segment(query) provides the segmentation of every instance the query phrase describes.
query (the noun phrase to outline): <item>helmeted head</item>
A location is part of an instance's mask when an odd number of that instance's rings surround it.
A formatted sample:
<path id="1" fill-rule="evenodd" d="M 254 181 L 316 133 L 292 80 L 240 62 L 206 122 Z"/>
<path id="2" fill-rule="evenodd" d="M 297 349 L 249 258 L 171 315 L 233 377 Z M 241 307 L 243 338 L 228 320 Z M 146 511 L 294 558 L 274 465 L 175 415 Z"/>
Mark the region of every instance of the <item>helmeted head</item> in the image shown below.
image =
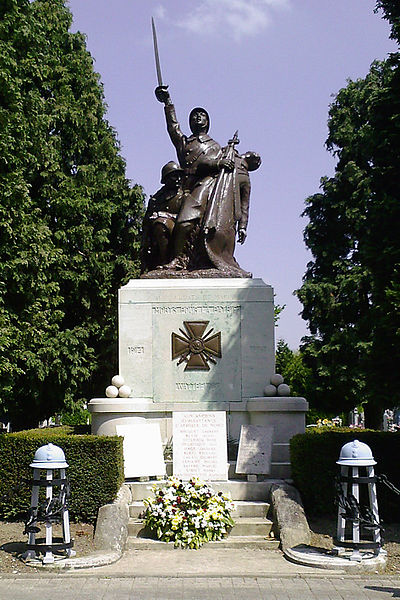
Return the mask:
<path id="1" fill-rule="evenodd" d="M 248 168 L 249 171 L 253 171 L 259 168 L 261 164 L 261 158 L 259 154 L 255 152 L 251 151 L 250 151 L 241 156 L 243 156 L 243 157 L 246 161 Z"/>
<path id="2" fill-rule="evenodd" d="M 189 118 L 189 125 L 192 133 L 201 133 L 199 132 L 207 133 L 209 129 L 210 125 L 210 118 L 208 112 L 204 108 L 200 107 L 194 107 L 190 113 Z"/>
<path id="3" fill-rule="evenodd" d="M 168 178 L 173 174 L 175 174 L 175 179 L 181 179 L 183 175 L 184 171 L 183 170 L 177 163 L 173 161 L 169 161 L 169 162 L 165 164 L 162 168 L 161 173 L 161 184 L 165 184 Z"/>

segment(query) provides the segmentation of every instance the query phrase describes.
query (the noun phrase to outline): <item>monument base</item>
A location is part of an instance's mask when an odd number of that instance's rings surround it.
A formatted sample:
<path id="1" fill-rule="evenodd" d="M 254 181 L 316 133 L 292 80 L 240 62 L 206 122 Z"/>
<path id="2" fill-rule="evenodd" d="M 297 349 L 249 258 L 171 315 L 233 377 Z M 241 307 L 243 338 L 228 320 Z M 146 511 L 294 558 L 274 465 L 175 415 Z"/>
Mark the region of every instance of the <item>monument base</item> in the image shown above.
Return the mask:
<path id="1" fill-rule="evenodd" d="M 288 397 L 279 397 L 273 398 L 257 397 L 241 402 L 219 402 L 218 406 L 214 403 L 175 403 L 171 402 L 159 403 L 144 402 L 140 399 L 134 398 L 122 399 L 98 398 L 92 399 L 89 405 L 89 410 L 92 415 L 92 433 L 99 435 L 116 435 L 116 427 L 136 423 L 143 418 L 159 423 L 163 445 L 166 446 L 172 440 L 172 412 L 187 411 L 226 411 L 227 419 L 228 442 L 237 443 L 240 436 L 240 429 L 242 424 L 273 426 L 273 437 L 271 467 L 270 478 L 290 478 L 289 439 L 297 433 L 304 433 L 305 427 L 305 414 L 308 409 L 308 404 L 304 398 Z M 229 479 L 237 477 L 231 467 L 229 474 Z"/>
<path id="2" fill-rule="evenodd" d="M 290 477 L 289 440 L 294 434 L 304 432 L 307 403 L 303 398 L 264 397 L 264 390 L 275 370 L 273 289 L 260 279 L 242 278 L 144 279 L 132 280 L 119 290 L 119 374 L 132 391 L 131 398 L 97 398 L 90 400 L 89 409 L 92 414 L 92 433 L 102 435 L 115 435 L 118 427 L 138 424 L 143 419 L 159 424 L 163 446 L 172 445 L 172 414 L 180 412 L 224 411 L 226 415 L 227 437 L 231 457 L 238 444 L 242 425 L 255 425 L 273 428 L 271 477 L 280 478 Z"/>

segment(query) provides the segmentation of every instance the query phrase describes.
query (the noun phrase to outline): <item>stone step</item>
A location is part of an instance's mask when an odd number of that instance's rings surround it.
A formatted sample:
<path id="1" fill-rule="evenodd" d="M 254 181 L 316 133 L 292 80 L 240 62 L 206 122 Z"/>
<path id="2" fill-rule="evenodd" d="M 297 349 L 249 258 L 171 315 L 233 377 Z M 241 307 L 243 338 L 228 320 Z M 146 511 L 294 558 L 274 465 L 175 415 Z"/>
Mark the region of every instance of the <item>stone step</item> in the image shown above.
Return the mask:
<path id="1" fill-rule="evenodd" d="M 144 536 L 148 535 L 144 527 L 143 520 L 138 518 L 130 518 L 127 526 L 128 530 L 128 536 L 136 537 L 139 536 Z"/>
<path id="2" fill-rule="evenodd" d="M 270 520 L 263 518 L 248 518 L 244 517 L 235 519 L 235 525 L 230 532 L 229 536 L 269 536 L 272 527 L 272 523 Z M 128 535 L 135 537 L 146 536 L 146 532 L 142 520 L 138 518 L 130 518 L 128 525 Z"/>
<path id="3" fill-rule="evenodd" d="M 239 517 L 257 517 L 266 518 L 270 507 L 269 503 L 261 501 L 239 500 L 234 501 L 235 507 L 233 514 L 234 519 L 237 519 Z"/>
<path id="4" fill-rule="evenodd" d="M 228 537 L 216 542 L 209 542 L 203 546 L 208 547 L 212 547 L 237 549 L 248 548 L 254 549 L 275 550 L 279 548 L 279 541 L 275 539 L 271 538 L 266 539 L 264 536 L 228 536 Z M 145 550 L 152 550 L 156 549 L 165 551 L 174 550 L 178 551 L 180 549 L 175 549 L 173 543 L 167 543 L 147 538 L 128 537 L 126 545 L 126 549 Z"/>
<path id="5" fill-rule="evenodd" d="M 244 518 L 235 518 L 235 525 L 230 532 L 229 536 L 269 536 L 272 526 L 272 522 L 264 518 L 257 518 L 251 517 L 247 518 L 243 517 Z"/>
<path id="6" fill-rule="evenodd" d="M 268 503 L 260 501 L 235 501 L 235 510 L 232 512 L 235 519 L 242 517 L 266 517 L 270 506 Z M 143 501 L 133 501 L 129 506 L 129 514 L 131 518 L 141 518 L 145 509 Z"/>
<path id="7" fill-rule="evenodd" d="M 133 501 L 129 506 L 129 516 L 132 518 L 137 518 L 135 519 L 142 518 L 145 509 L 143 501 Z"/>
<path id="8" fill-rule="evenodd" d="M 211 482 L 210 484 L 215 492 L 221 491 L 225 493 L 230 493 L 233 500 L 266 501 L 272 484 L 281 480 L 268 479 L 268 480 L 258 482 L 234 481 Z M 152 485 L 155 483 L 161 483 L 154 480 L 146 482 L 127 482 L 124 484 L 130 487 L 133 501 L 138 501 L 153 495 Z"/>

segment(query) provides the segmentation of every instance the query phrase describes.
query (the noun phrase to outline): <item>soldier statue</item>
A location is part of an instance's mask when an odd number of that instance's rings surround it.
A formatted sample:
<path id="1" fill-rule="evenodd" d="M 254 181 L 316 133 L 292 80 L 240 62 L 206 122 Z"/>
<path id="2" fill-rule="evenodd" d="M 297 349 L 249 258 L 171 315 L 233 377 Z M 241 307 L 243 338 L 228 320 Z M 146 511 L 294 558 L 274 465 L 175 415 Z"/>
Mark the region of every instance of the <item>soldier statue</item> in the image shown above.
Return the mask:
<path id="1" fill-rule="evenodd" d="M 210 277 L 252 277 L 249 273 L 240 268 L 234 257 L 235 242 L 244 243 L 247 233 L 250 182 L 248 172 L 259 167 L 261 163 L 259 155 L 251 151 L 240 156 L 235 147 L 239 142 L 237 131 L 224 149 L 209 136 L 210 118 L 207 111 L 200 107 L 194 108 L 189 115 L 190 136 L 182 132 L 168 88 L 162 81 L 155 24 L 152 19 L 153 37 L 158 85 L 154 93 L 159 102 L 163 103 L 168 133 L 176 151 L 178 162 L 173 169 L 175 181 L 169 188 L 168 178 L 161 177 L 165 186 L 150 199 L 144 222 L 145 254 L 144 266 L 149 272 L 143 276 L 158 277 L 195 276 Z M 165 194 L 171 194 L 164 205 Z"/>
<path id="2" fill-rule="evenodd" d="M 250 186 L 242 184 L 244 180 L 248 181 L 248 170 L 255 168 L 254 160 L 249 168 L 246 161 L 234 149 L 234 144 L 239 143 L 237 138 L 224 149 L 208 135 L 210 119 L 207 111 L 200 107 L 194 108 L 189 115 L 190 136 L 186 136 L 181 130 L 167 86 L 158 86 L 155 91 L 157 99 L 163 103 L 168 133 L 175 148 L 180 165 L 184 172 L 182 205 L 176 220 L 173 236 L 172 261 L 158 266 L 167 271 L 216 269 L 219 273 L 215 276 L 248 277 L 252 275 L 241 269 L 233 256 L 237 228 L 239 244 L 245 241 L 248 216 L 248 206 Z M 240 193 L 242 187 L 246 187 L 246 193 Z M 241 168 L 235 170 L 235 164 Z M 258 157 L 255 153 L 247 153 Z M 243 180 L 239 184 L 239 176 Z"/>
<path id="3" fill-rule="evenodd" d="M 167 263 L 171 260 L 172 250 L 172 241 L 173 233 L 177 216 L 181 207 L 183 194 L 182 183 L 183 170 L 175 161 L 170 161 L 162 167 L 161 174 L 161 182 L 163 185 L 154 195 L 150 196 L 149 201 L 143 222 L 143 242 L 142 246 L 143 254 L 143 270 L 152 270 Z"/>

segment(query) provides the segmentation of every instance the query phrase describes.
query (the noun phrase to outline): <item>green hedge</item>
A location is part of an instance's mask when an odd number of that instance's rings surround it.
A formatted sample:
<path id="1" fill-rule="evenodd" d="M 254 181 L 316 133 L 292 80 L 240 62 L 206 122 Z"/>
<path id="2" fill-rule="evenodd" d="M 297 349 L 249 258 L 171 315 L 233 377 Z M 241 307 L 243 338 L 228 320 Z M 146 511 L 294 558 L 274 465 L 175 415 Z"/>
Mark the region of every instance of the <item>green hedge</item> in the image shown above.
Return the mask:
<path id="1" fill-rule="evenodd" d="M 15 520 L 24 519 L 30 506 L 31 488 L 27 480 L 32 480 L 33 470 L 29 465 L 32 461 L 36 450 L 41 446 L 50 442 L 62 448 L 69 466 L 66 471 L 70 482 L 71 492 L 69 507 L 71 519 L 90 523 L 95 521 L 99 507 L 114 500 L 124 479 L 123 470 L 123 439 L 119 437 L 86 435 L 78 434 L 86 429 L 78 426 L 74 427 L 65 426 L 53 428 L 36 429 L 0 435 L 0 520 Z"/>
<path id="2" fill-rule="evenodd" d="M 357 430 L 346 428 L 338 428 L 326 430 L 325 428 L 314 428 L 304 434 L 298 434 L 291 439 L 290 446 L 292 473 L 293 480 L 301 494 L 307 514 L 317 516 L 327 515 L 336 517 L 337 509 L 334 504 L 335 492 L 335 478 L 340 472 L 340 467 L 336 463 L 339 457 L 341 447 L 346 443 L 356 439 L 369 445 L 376 461 L 375 472 L 379 474 L 385 474 L 396 487 L 400 489 L 400 471 L 399 467 L 400 447 L 400 434 L 368 430 Z M 386 522 L 400 522 L 400 497 L 378 482 L 377 488 L 379 510 L 380 518 Z"/>

